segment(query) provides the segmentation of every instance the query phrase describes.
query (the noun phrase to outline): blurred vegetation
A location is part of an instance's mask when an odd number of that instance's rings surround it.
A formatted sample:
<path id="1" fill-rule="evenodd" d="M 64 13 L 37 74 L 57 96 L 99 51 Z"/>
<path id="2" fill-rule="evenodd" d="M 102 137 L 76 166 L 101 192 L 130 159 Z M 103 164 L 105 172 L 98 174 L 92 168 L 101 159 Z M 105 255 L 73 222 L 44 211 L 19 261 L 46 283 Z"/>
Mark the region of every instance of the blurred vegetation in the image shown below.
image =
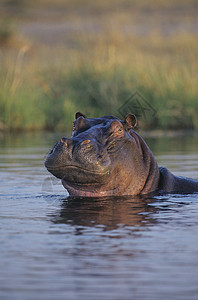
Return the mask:
<path id="1" fill-rule="evenodd" d="M 74 113 L 79 110 L 91 117 L 107 114 L 113 114 L 119 116 L 119 109 L 135 91 L 139 91 L 147 101 L 157 112 L 155 118 L 144 119 L 140 117 L 140 127 L 146 129 L 198 129 L 198 62 L 197 58 L 198 50 L 198 32 L 188 31 L 174 31 L 170 34 L 163 34 L 157 29 L 163 16 L 163 30 L 173 17 L 179 24 L 186 10 L 191 12 L 197 9 L 196 1 L 191 0 L 187 3 L 179 0 L 159 2 L 152 0 L 147 0 L 143 2 L 122 0 L 93 2 L 86 0 L 83 7 L 81 0 L 76 0 L 72 2 L 60 0 L 55 2 L 50 0 L 32 1 L 25 5 L 25 1 L 4 1 L 0 30 L 0 130 L 37 130 L 41 129 L 60 130 L 71 128 L 73 119 Z M 62 34 L 58 41 L 58 33 L 49 35 L 49 43 L 45 34 L 40 37 L 43 26 L 50 26 L 55 27 L 66 22 L 75 27 L 72 32 L 71 25 L 66 33 Z M 130 26 L 141 23 L 142 28 L 147 29 L 147 20 L 151 29 L 145 33 L 138 34 L 133 32 Z M 37 24 L 37 32 L 32 36 L 25 31 L 28 27 Z M 186 16 L 185 22 L 191 24 L 193 13 Z M 46 7 L 57 14 L 51 16 L 45 11 Z M 167 8 L 166 16 L 162 15 Z M 38 12 L 35 15 L 35 6 Z M 61 10 L 65 12 L 60 15 Z"/>
<path id="2" fill-rule="evenodd" d="M 1 18 L 0 21 L 0 44 L 1 46 L 6 44 L 12 39 L 14 34 L 15 34 L 15 30 L 13 29 L 13 25 L 11 20 L 6 18 Z"/>

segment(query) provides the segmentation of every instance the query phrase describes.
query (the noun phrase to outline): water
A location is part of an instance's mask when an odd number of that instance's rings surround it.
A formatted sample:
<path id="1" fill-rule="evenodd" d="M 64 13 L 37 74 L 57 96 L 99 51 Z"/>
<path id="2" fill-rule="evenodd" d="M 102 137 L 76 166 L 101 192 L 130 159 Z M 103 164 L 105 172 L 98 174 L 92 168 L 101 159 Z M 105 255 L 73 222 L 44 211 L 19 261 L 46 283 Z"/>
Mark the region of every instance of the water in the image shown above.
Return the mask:
<path id="1" fill-rule="evenodd" d="M 43 165 L 44 158 L 49 149 L 61 135 L 43 134 L 37 135 L 9 136 L 1 139 L 0 162 L 0 300 L 32 299 L 59 300 L 92 300 L 171 299 L 189 300 L 198 298 L 198 195 L 169 195 L 151 198 L 129 197 L 94 199 L 77 199 L 67 198 L 67 193 L 63 188 L 60 183 L 48 174 Z M 189 135 L 179 137 L 147 138 L 147 142 L 154 153 L 160 165 L 166 166 L 176 174 L 198 178 L 198 137 Z"/>

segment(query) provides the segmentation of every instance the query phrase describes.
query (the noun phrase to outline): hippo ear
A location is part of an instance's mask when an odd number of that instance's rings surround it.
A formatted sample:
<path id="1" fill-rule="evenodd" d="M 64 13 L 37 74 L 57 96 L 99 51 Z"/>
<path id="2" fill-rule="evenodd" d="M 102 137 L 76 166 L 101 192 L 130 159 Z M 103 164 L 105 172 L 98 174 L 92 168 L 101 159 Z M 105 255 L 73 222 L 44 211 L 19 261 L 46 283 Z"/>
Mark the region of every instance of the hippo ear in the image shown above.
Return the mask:
<path id="1" fill-rule="evenodd" d="M 75 119 L 77 119 L 81 116 L 85 118 L 87 117 L 82 113 L 80 112 L 76 112 L 75 117 Z"/>
<path id="2" fill-rule="evenodd" d="M 133 114 L 128 114 L 125 119 L 124 123 L 126 124 L 128 130 L 135 127 L 137 124 L 137 119 L 135 115 Z"/>

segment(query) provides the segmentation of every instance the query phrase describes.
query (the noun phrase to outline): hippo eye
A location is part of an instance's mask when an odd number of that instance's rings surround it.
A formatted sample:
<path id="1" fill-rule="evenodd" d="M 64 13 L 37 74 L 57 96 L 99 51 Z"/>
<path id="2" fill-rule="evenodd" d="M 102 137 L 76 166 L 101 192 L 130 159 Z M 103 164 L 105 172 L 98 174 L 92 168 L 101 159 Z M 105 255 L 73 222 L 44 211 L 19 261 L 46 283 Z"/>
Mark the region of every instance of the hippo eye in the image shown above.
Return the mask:
<path id="1" fill-rule="evenodd" d="M 112 133 L 112 136 L 119 138 L 121 138 L 123 135 L 123 128 L 119 126 L 120 127 L 115 128 Z"/>
<path id="2" fill-rule="evenodd" d="M 122 127 L 118 127 L 120 128 L 117 128 L 116 132 L 119 133 L 123 132 L 123 128 Z"/>

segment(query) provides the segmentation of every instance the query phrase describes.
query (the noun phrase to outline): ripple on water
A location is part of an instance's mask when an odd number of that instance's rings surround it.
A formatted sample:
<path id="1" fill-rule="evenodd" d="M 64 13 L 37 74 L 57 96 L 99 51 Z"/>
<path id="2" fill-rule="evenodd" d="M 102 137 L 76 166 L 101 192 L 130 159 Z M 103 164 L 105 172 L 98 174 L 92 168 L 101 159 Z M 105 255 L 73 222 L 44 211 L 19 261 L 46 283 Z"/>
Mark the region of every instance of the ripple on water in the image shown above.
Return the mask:
<path id="1" fill-rule="evenodd" d="M 198 291 L 198 216 L 198 195 L 175 195 L 157 196 L 152 198 L 130 197 L 84 199 L 80 198 L 67 198 L 67 194 L 58 181 L 49 176 L 43 165 L 44 156 L 52 141 L 50 136 L 48 144 L 41 147 L 23 147 L 15 148 L 7 146 L 0 150 L 0 243 L 1 247 L 0 256 L 0 298 L 4 300 L 32 299 L 60 299 L 74 300 L 78 299 L 95 300 L 120 299 L 124 300 L 139 299 L 174 299 L 187 300 L 197 299 Z M 170 154 L 158 151 L 158 161 L 183 175 L 190 174 L 198 179 L 197 155 L 189 153 L 189 148 L 187 153 Z M 173 153 L 178 153 L 176 148 Z"/>

